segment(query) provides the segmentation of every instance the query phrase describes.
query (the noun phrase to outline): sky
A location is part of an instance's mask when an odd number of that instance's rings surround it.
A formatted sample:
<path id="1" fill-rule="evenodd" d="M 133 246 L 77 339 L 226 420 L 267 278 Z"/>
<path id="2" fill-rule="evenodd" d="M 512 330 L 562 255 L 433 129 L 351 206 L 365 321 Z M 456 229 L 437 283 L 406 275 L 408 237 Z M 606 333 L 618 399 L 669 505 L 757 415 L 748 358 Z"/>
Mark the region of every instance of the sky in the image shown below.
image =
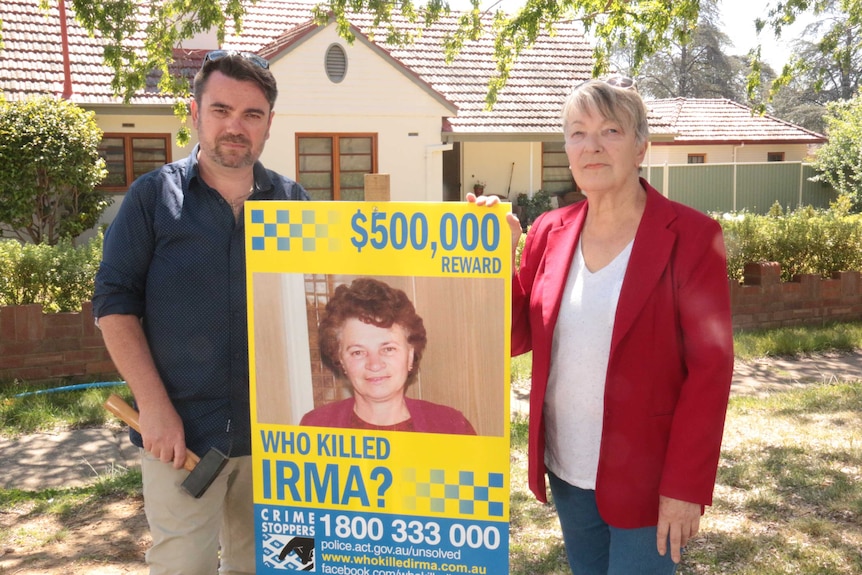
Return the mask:
<path id="1" fill-rule="evenodd" d="M 729 36 L 734 45 L 733 53 L 739 55 L 745 54 L 757 44 L 757 37 L 753 21 L 758 17 L 765 18 L 767 14 L 767 6 L 771 3 L 766 0 L 719 0 L 724 33 Z M 782 41 L 776 41 L 767 29 L 761 34 L 762 54 L 765 61 L 771 64 L 776 72 L 780 72 L 790 51 L 789 41 L 798 37 L 811 17 L 799 18 L 793 26 L 785 28 L 782 34 Z M 505 10 L 514 10 L 523 4 L 523 0 L 501 0 L 498 6 Z M 456 10 L 463 10 L 470 7 L 469 0 L 449 0 L 450 7 Z M 481 7 L 496 6 L 496 0 L 482 0 Z"/>

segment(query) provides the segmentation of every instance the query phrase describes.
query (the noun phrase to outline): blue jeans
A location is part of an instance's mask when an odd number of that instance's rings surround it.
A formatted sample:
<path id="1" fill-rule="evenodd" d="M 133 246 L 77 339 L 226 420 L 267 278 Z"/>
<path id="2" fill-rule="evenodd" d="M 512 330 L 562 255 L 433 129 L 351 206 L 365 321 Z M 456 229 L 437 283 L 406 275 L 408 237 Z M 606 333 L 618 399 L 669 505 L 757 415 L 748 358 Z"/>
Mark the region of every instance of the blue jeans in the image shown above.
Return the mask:
<path id="1" fill-rule="evenodd" d="M 595 491 L 576 488 L 548 471 L 549 483 L 561 525 L 569 565 L 574 575 L 674 575 L 677 565 L 671 560 L 670 545 L 665 556 L 660 556 L 656 548 L 657 530 L 656 526 L 634 529 L 621 529 L 610 526 L 601 518 L 596 505 Z"/>

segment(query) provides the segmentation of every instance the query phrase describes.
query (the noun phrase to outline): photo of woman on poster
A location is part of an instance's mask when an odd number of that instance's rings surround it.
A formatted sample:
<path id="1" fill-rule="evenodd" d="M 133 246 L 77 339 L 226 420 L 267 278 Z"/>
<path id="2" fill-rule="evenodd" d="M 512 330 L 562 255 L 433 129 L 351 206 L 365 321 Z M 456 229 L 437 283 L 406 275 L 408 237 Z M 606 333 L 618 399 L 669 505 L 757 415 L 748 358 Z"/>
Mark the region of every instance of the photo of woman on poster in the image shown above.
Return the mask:
<path id="1" fill-rule="evenodd" d="M 405 292 L 376 279 L 361 277 L 346 285 L 339 285 L 326 305 L 318 327 L 318 334 L 321 362 L 340 380 L 350 385 L 352 396 L 314 409 L 303 416 L 300 425 L 377 430 L 476 435 L 475 429 L 460 411 L 450 407 L 405 396 L 408 386 L 415 381 L 427 342 L 425 326 Z"/>

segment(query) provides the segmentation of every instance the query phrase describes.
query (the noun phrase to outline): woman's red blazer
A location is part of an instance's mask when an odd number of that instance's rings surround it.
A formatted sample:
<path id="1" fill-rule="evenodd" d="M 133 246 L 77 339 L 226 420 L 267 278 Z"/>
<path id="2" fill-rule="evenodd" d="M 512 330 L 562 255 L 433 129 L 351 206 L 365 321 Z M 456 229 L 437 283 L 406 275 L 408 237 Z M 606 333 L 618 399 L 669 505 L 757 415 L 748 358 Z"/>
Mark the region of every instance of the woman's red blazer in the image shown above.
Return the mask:
<path id="1" fill-rule="evenodd" d="M 659 495 L 704 505 L 711 505 L 733 368 L 733 343 L 725 250 L 720 225 L 704 214 L 669 200 L 641 179 L 647 195 L 646 206 L 635 237 L 616 312 L 607 371 L 604 414 L 596 490 L 598 509 L 606 522 L 618 528 L 638 528 L 657 524 Z M 533 351 L 529 433 L 529 486 L 539 500 L 546 502 L 543 407 L 551 359 L 551 345 L 563 290 L 588 207 L 587 201 L 541 214 L 527 235 L 520 266 L 513 280 L 512 355 Z"/>

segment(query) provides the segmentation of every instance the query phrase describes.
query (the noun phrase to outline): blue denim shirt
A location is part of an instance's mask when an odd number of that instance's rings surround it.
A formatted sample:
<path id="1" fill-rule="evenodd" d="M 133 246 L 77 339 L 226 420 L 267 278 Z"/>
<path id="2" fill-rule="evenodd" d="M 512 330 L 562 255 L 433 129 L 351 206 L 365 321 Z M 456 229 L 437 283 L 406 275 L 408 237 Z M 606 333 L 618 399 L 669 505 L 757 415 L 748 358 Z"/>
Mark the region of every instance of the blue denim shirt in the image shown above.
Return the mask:
<path id="1" fill-rule="evenodd" d="M 244 218 L 235 219 L 230 205 L 198 175 L 197 145 L 188 158 L 164 166 L 137 179 L 128 190 L 117 215 L 105 234 L 102 261 L 96 277 L 93 308 L 96 319 L 114 313 L 140 316 L 156 367 L 185 427 L 186 445 L 201 457 L 213 445 L 232 457 L 251 454 Z M 254 165 L 254 191 L 250 200 L 309 200 L 307 193 L 299 184 L 263 167 L 259 162 Z M 141 435 L 131 431 L 132 443 L 142 446 Z"/>

